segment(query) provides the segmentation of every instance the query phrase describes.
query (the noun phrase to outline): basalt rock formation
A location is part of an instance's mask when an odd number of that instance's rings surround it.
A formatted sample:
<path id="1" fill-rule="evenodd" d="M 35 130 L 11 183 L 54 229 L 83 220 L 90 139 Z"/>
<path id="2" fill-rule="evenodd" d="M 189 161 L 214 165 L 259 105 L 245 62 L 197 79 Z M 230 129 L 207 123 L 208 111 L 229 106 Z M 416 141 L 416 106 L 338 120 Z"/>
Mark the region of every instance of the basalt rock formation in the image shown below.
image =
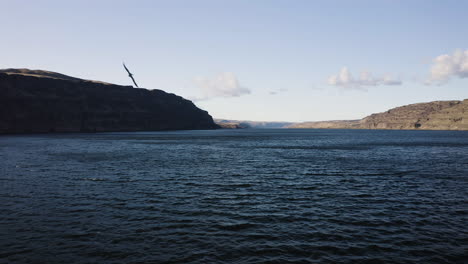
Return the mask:
<path id="1" fill-rule="evenodd" d="M 201 129 L 214 129 L 218 127 L 208 113 L 196 107 L 192 102 L 174 94 L 170 94 L 160 90 L 150 90 L 80 79 L 53 72 L 23 69 L 0 70 L 0 133 L 34 133 L 57 132 L 93 132 L 116 131 L 143 131 Z"/>
<path id="2" fill-rule="evenodd" d="M 373 114 L 360 120 L 340 121 L 305 122 L 292 125 L 290 128 L 333 128 L 356 129 L 407 129 L 411 130 L 415 129 L 426 130 L 468 130 L 468 99 L 461 101 L 437 101 L 426 103 L 421 103 L 408 105 L 391 109 L 382 113 Z"/>

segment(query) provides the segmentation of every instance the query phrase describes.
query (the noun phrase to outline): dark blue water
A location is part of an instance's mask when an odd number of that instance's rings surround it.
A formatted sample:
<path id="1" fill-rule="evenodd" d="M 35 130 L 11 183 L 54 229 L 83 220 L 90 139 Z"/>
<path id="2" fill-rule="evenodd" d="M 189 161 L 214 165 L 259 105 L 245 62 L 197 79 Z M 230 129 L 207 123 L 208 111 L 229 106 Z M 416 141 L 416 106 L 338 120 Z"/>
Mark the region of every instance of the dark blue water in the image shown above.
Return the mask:
<path id="1" fill-rule="evenodd" d="M 11 263 L 464 263 L 468 258 L 468 132 L 428 131 L 287 130 L 219 130 L 148 133 L 121 133 L 0 136 L 0 262 Z"/>

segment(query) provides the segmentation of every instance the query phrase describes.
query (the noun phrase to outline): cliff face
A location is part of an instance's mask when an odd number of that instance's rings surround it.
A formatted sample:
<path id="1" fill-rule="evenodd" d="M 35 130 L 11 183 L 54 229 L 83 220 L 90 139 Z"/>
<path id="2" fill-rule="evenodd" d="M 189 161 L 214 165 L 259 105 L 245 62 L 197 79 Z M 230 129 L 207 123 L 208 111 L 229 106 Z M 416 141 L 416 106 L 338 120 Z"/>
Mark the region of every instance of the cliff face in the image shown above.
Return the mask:
<path id="1" fill-rule="evenodd" d="M 413 104 L 395 108 L 382 113 L 373 114 L 360 120 L 342 121 L 334 121 L 312 122 L 300 123 L 289 127 L 292 128 L 329 128 L 374 129 L 410 129 L 433 130 L 468 130 L 468 99 L 463 101 L 439 101 L 424 103 Z"/>
<path id="2" fill-rule="evenodd" d="M 0 133 L 32 133 L 55 132 L 92 132 L 115 131 L 145 131 L 191 129 L 213 129 L 218 127 L 208 113 L 196 107 L 192 102 L 181 97 L 158 90 L 137 89 L 130 86 L 121 86 L 100 82 L 84 80 L 51 72 L 22 70 L 0 70 Z"/>
<path id="3" fill-rule="evenodd" d="M 422 122 L 421 128 L 426 129 L 439 129 L 444 128 L 451 130 L 468 130 L 468 99 L 465 100 L 456 104 L 452 107 L 442 109 L 439 111 L 430 114 L 425 122 Z"/>
<path id="4" fill-rule="evenodd" d="M 450 128 L 457 129 L 451 126 L 456 122 L 454 121 L 449 121 L 450 117 L 446 116 L 448 122 L 444 123 L 441 123 L 433 118 L 434 114 L 442 118 L 444 115 L 442 111 L 451 108 L 460 104 L 460 101 L 434 101 L 436 102 L 414 104 L 395 108 L 383 113 L 373 114 L 360 121 L 360 127 L 367 129 L 452 129 Z M 431 121 L 434 125 L 430 126 L 426 124 Z"/>

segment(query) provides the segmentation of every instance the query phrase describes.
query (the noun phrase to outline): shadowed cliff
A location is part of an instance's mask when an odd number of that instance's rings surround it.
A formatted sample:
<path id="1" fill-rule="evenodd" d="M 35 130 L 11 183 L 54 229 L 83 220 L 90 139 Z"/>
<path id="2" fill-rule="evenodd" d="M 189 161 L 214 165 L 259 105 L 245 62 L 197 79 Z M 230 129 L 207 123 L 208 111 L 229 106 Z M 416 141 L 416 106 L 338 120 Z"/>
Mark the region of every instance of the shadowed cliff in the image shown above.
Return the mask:
<path id="1" fill-rule="evenodd" d="M 214 129 L 218 127 L 208 113 L 196 107 L 192 102 L 174 94 L 170 94 L 160 90 L 137 89 L 130 86 L 123 86 L 94 81 L 85 80 L 47 71 L 20 69 L 0 70 L 0 133 L 33 133 L 56 132 L 93 132 L 116 131 L 146 131 L 169 130 L 202 129 Z"/>

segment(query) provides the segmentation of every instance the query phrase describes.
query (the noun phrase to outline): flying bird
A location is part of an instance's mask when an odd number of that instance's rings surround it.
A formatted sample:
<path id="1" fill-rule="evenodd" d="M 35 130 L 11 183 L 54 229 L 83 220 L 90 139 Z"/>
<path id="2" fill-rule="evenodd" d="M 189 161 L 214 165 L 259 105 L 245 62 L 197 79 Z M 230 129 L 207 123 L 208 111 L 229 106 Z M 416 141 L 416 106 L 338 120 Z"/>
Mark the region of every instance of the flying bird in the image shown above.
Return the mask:
<path id="1" fill-rule="evenodd" d="M 124 62 L 123 65 L 126 71 L 127 71 L 129 76 L 132 80 L 135 85 L 135 86 L 139 88 L 139 87 L 136 82 L 134 78 L 133 79 L 133 75 L 126 66 Z"/>

